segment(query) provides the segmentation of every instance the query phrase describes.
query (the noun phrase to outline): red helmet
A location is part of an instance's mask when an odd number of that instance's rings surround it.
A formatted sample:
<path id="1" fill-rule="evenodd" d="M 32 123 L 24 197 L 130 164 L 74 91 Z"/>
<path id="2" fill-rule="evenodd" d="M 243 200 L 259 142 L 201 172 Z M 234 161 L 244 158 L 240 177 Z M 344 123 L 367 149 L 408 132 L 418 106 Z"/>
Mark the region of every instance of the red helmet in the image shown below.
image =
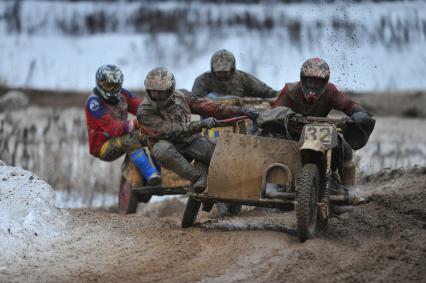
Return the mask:
<path id="1" fill-rule="evenodd" d="M 324 93 L 329 80 L 330 74 L 330 69 L 327 63 L 323 59 L 319 58 L 311 58 L 304 62 L 301 68 L 300 74 L 300 78 L 302 91 L 306 99 L 310 102 L 314 102 L 320 95 Z"/>

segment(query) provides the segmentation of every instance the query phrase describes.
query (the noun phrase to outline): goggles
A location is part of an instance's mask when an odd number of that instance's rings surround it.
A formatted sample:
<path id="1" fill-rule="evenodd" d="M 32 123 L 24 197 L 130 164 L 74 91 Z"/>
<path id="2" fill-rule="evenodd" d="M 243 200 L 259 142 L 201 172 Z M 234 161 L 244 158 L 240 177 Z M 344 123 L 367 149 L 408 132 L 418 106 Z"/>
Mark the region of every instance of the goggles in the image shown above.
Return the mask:
<path id="1" fill-rule="evenodd" d="M 121 91 L 122 85 L 121 83 L 113 83 L 105 81 L 102 81 L 98 83 L 102 90 L 103 90 L 110 93 L 119 93 L 117 92 Z"/>
<path id="2" fill-rule="evenodd" d="M 156 102 L 165 101 L 169 99 L 172 94 L 172 91 L 170 90 L 164 90 L 160 91 L 156 90 L 147 90 L 148 94 L 151 99 L 152 100 Z"/>

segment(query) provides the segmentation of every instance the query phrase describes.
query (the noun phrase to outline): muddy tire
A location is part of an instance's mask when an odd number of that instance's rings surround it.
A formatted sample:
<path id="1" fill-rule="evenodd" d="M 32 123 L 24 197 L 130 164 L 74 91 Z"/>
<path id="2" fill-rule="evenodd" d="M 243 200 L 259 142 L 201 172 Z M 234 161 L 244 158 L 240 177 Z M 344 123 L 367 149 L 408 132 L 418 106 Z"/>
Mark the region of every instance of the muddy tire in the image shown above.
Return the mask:
<path id="1" fill-rule="evenodd" d="M 194 225 L 199 210 L 201 205 L 201 202 L 196 200 L 191 197 L 188 197 L 188 199 L 186 207 L 183 216 L 182 220 L 181 225 L 182 228 L 186 228 L 190 227 Z"/>
<path id="2" fill-rule="evenodd" d="M 210 201 L 204 201 L 202 204 L 202 210 L 206 212 L 210 212 L 212 209 L 214 205 L 214 202 Z"/>
<path id="3" fill-rule="evenodd" d="M 138 197 L 134 192 L 129 182 L 128 183 L 124 177 L 123 176 L 120 183 L 119 194 L 119 204 L 118 209 L 120 214 L 124 214 L 123 215 L 136 213 L 137 208 L 138 204 Z"/>
<path id="4" fill-rule="evenodd" d="M 297 228 L 298 236 L 300 241 L 303 242 L 315 235 L 319 218 L 318 209 L 320 182 L 319 171 L 317 165 L 309 163 L 304 165 L 299 174 L 296 186 L 296 198 L 297 204 L 296 208 Z"/>

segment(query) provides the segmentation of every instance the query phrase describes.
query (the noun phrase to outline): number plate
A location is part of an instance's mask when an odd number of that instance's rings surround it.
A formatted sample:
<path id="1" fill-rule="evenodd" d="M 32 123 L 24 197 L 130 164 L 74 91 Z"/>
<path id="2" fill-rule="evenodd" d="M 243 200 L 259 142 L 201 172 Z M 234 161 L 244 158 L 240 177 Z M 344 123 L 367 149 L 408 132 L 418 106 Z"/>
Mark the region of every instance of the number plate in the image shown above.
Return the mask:
<path id="1" fill-rule="evenodd" d="M 331 146 L 333 142 L 335 135 L 336 132 L 334 127 L 333 126 L 311 125 L 307 125 L 304 129 L 304 140 L 318 140 L 322 142 L 325 146 Z"/>

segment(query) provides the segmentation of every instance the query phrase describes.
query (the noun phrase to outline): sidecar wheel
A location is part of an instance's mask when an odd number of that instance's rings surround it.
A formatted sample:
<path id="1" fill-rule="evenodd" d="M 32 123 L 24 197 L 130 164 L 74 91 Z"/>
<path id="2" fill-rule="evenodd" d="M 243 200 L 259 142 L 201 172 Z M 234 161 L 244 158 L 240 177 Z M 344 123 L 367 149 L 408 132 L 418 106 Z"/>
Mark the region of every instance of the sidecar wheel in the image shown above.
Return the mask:
<path id="1" fill-rule="evenodd" d="M 122 178 L 120 183 L 119 194 L 119 204 L 118 209 L 120 214 L 132 214 L 136 213 L 137 208 L 138 204 L 138 197 L 134 192 L 129 182 L 123 177 Z"/>
<path id="2" fill-rule="evenodd" d="M 186 207 L 183 216 L 182 220 L 181 225 L 182 228 L 186 228 L 190 227 L 194 225 L 199 210 L 201 205 L 201 202 L 196 200 L 191 197 L 188 197 L 188 199 Z"/>

